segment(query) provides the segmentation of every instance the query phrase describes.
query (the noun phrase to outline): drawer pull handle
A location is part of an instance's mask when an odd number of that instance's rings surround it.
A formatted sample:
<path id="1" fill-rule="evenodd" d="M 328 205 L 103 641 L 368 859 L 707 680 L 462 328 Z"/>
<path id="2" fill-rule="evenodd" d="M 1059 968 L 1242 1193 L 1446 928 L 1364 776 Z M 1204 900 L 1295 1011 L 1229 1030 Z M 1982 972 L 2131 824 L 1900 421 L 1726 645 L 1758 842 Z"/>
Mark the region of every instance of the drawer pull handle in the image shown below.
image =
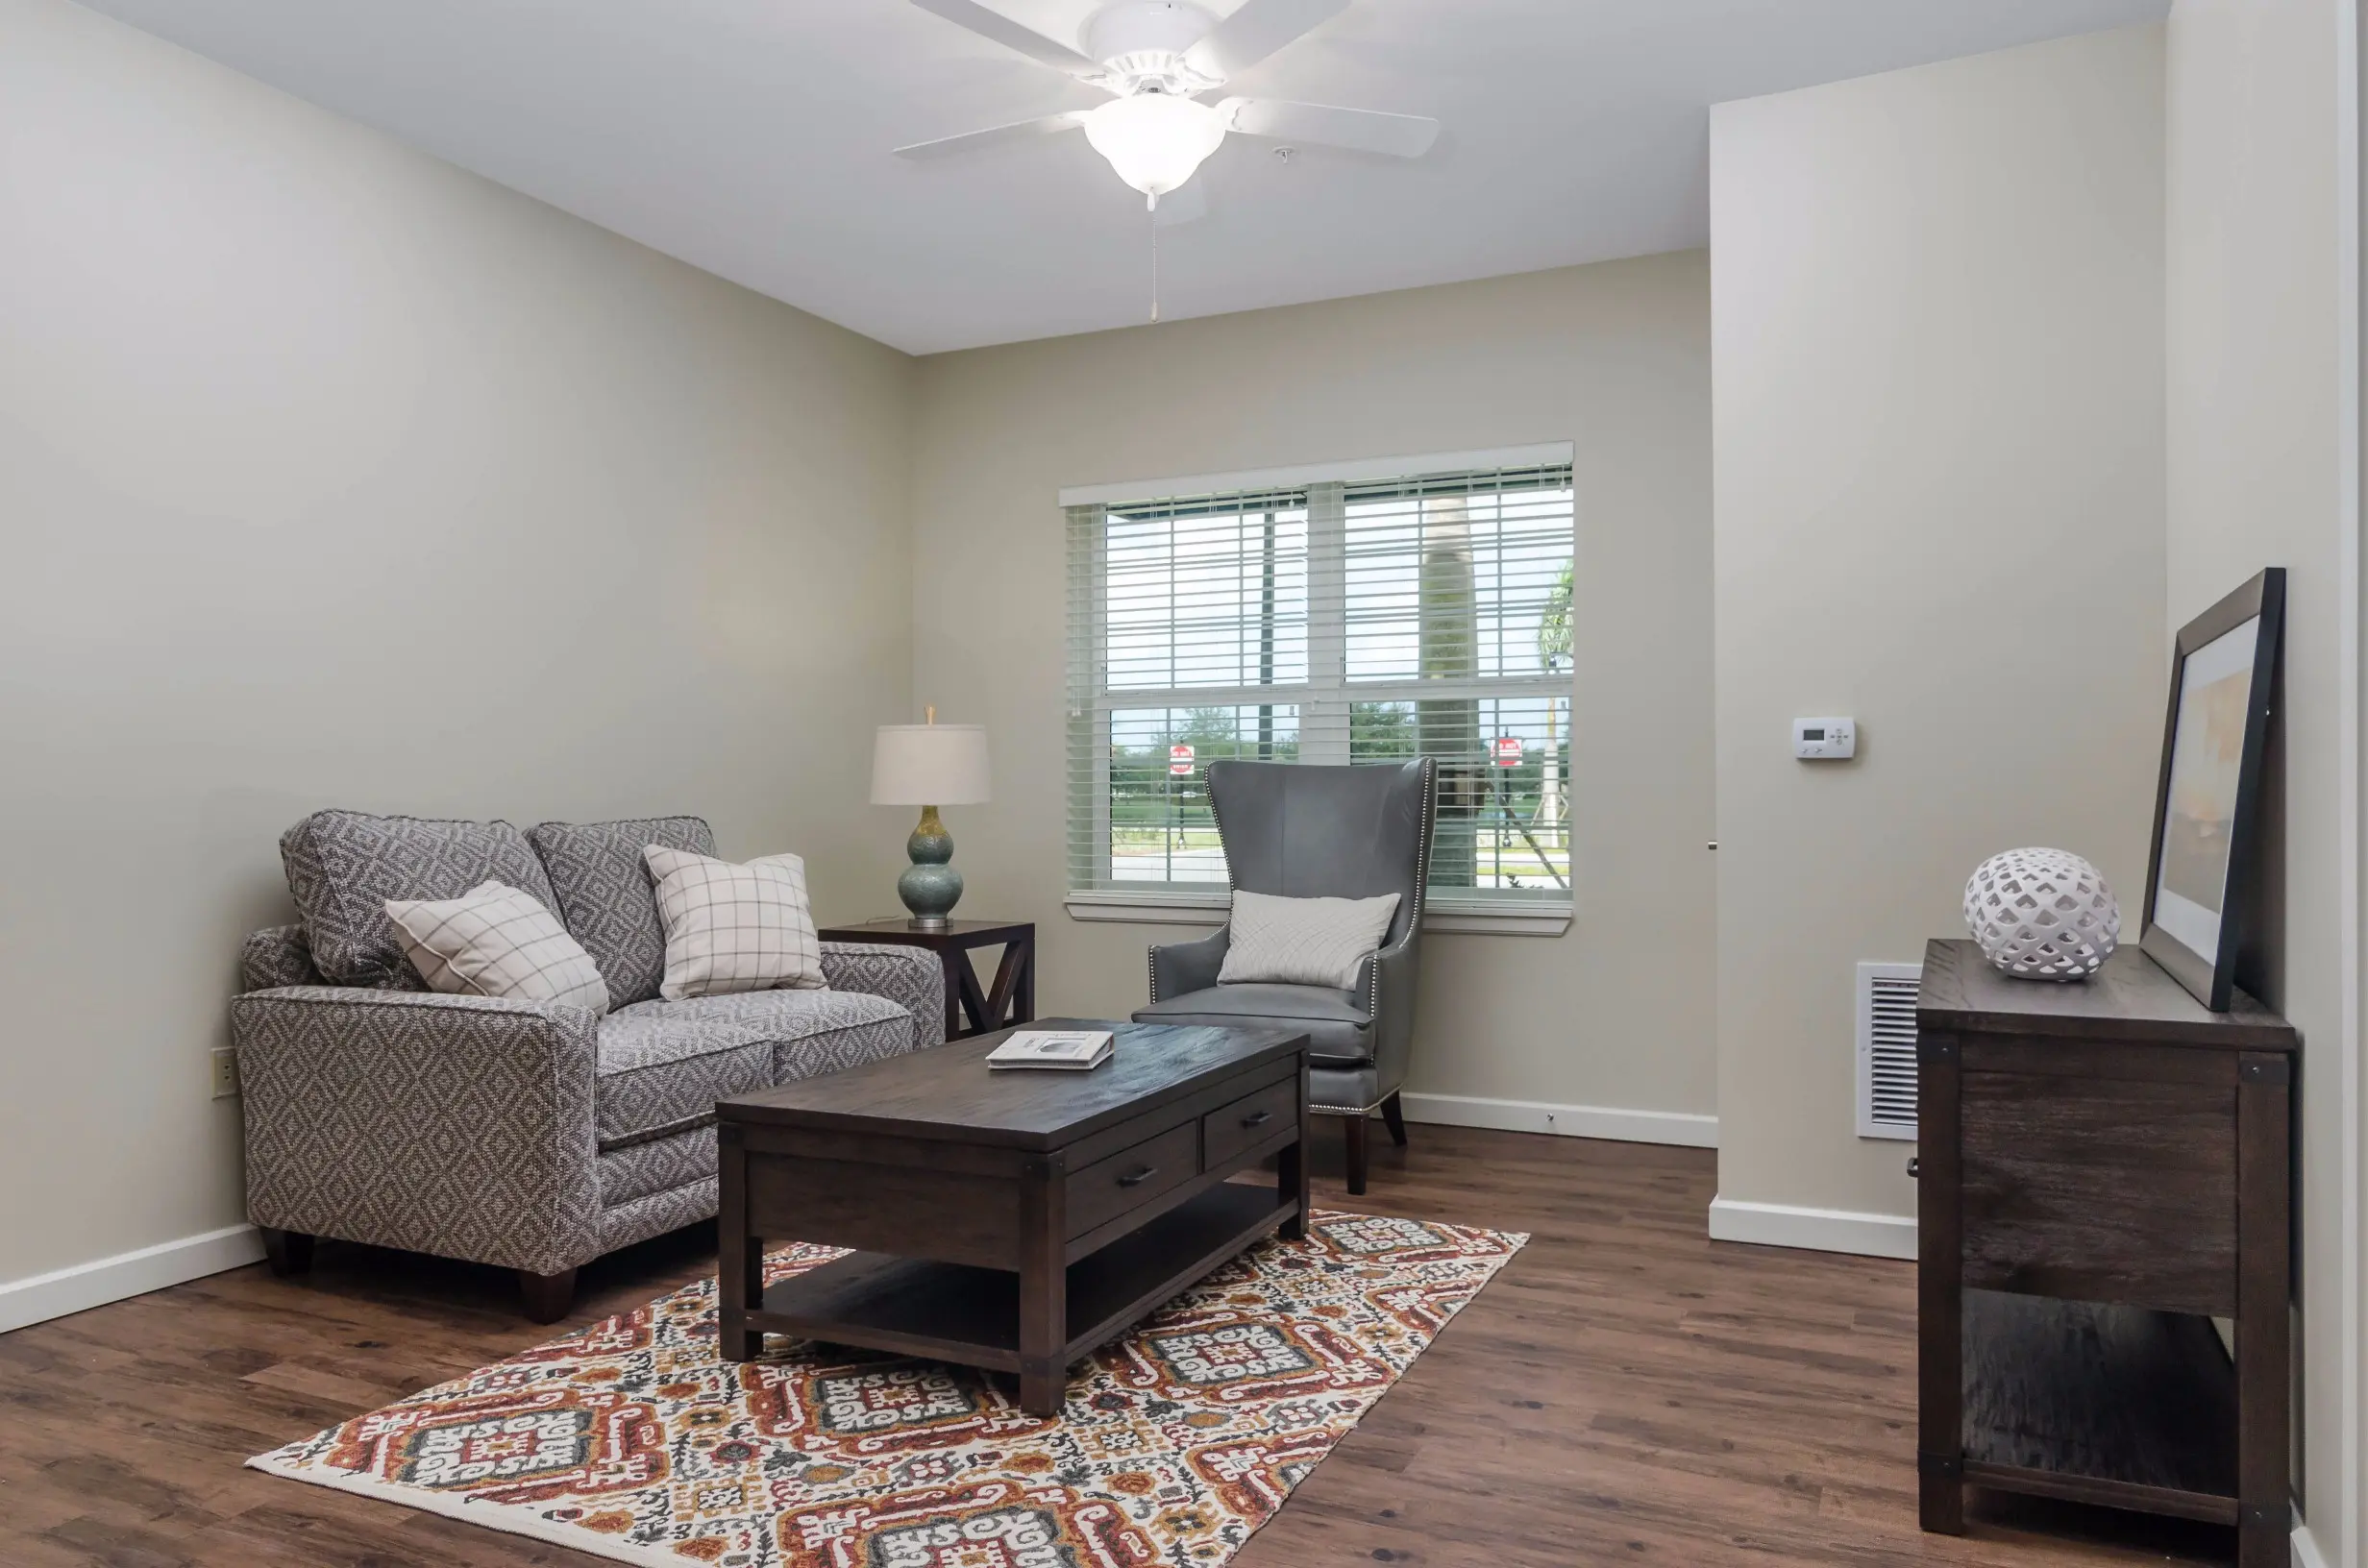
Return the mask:
<path id="1" fill-rule="evenodd" d="M 1147 1165 L 1130 1174 L 1119 1177 L 1117 1185 L 1122 1188 L 1131 1188 L 1139 1185 L 1147 1180 L 1157 1172 L 1158 1167 L 1154 1165 Z"/>
<path id="2" fill-rule="evenodd" d="M 1254 1128 L 1271 1119 L 1272 1114 L 1271 1110 L 1260 1110 L 1241 1117 L 1241 1126 L 1245 1128 Z"/>
<path id="3" fill-rule="evenodd" d="M 1920 1157 L 1911 1157 L 1908 1161 L 1906 1166 L 1906 1174 L 1913 1180 L 1920 1176 Z"/>

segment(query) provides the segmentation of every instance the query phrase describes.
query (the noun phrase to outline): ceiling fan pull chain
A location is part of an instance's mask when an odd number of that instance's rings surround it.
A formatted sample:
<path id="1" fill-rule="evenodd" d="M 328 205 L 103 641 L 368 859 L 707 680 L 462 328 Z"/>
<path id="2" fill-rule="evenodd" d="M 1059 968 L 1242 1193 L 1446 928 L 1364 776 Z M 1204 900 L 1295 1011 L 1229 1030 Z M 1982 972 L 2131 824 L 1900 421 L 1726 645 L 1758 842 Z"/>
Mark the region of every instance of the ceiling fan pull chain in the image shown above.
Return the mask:
<path id="1" fill-rule="evenodd" d="M 1158 257 L 1158 225 L 1156 217 L 1156 196 L 1150 198 L 1151 277 L 1151 298 L 1150 322 L 1155 325 L 1160 321 Z"/>

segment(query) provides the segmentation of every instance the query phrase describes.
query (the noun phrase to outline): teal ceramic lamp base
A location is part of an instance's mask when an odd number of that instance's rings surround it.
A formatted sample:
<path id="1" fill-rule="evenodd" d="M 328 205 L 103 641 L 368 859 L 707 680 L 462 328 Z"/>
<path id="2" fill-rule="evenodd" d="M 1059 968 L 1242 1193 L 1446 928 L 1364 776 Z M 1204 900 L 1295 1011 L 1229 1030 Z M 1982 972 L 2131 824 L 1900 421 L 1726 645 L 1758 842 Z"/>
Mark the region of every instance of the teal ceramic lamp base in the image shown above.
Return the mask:
<path id="1" fill-rule="evenodd" d="M 933 805 L 925 807 L 919 822 L 906 844 L 910 864 L 898 880 L 898 894 L 909 912 L 914 929 L 943 929 L 963 892 L 962 874 L 951 866 L 953 845 Z"/>

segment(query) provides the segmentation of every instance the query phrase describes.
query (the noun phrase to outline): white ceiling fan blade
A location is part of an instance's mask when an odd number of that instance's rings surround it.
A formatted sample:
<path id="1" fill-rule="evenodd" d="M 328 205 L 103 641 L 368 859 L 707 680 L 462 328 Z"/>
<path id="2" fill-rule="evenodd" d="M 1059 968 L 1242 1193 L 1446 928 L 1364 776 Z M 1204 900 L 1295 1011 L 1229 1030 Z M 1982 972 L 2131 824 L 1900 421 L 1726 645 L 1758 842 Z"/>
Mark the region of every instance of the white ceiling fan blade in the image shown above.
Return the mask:
<path id="1" fill-rule="evenodd" d="M 911 0 L 917 6 L 1052 68 L 1070 75 L 1089 77 L 1101 75 L 1101 66 L 1082 54 L 1012 20 L 974 0 Z"/>
<path id="2" fill-rule="evenodd" d="M 1208 210 L 1208 199 L 1205 176 L 1196 175 L 1184 185 L 1161 197 L 1152 214 L 1154 224 L 1164 229 L 1195 222 L 1205 216 Z"/>
<path id="3" fill-rule="evenodd" d="M 1421 157 L 1434 143 L 1442 126 L 1430 117 L 1282 101 L 1230 98 L 1216 107 L 1230 115 L 1230 130 L 1246 135 L 1301 145 L 1319 145 L 1410 159 Z"/>
<path id="4" fill-rule="evenodd" d="M 1247 0 L 1186 54 L 1187 63 L 1216 83 L 1231 79 L 1344 10 L 1349 0 Z"/>
<path id="5" fill-rule="evenodd" d="M 1072 111 L 972 132 L 893 149 L 897 156 L 916 160 L 927 160 L 1002 144 L 1024 141 L 1076 128 L 1083 123 L 1084 111 Z"/>

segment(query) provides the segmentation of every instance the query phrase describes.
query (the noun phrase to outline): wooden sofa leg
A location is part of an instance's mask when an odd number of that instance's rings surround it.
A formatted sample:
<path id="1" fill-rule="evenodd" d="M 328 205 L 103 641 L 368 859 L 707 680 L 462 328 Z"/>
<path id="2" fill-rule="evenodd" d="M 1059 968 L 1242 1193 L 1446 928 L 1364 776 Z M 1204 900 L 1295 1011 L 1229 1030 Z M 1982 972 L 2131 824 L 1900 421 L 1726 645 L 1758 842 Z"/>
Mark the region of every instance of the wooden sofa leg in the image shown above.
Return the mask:
<path id="1" fill-rule="evenodd" d="M 269 1228 L 259 1228 L 269 1268 L 275 1276 L 285 1278 L 304 1274 L 309 1271 L 312 1263 L 315 1238 L 312 1235 Z"/>
<path id="2" fill-rule="evenodd" d="M 1401 1097 L 1399 1091 L 1393 1091 L 1382 1103 L 1381 1108 L 1386 1126 L 1394 1144 L 1400 1147 L 1406 1147 L 1408 1139 Z"/>
<path id="3" fill-rule="evenodd" d="M 577 1269 L 569 1268 L 547 1276 L 521 1269 L 519 1279 L 525 1313 L 530 1320 L 538 1324 L 552 1323 L 567 1315 L 573 1307 L 577 1279 Z"/>
<path id="4" fill-rule="evenodd" d="M 1352 1114 L 1345 1118 L 1346 1151 L 1346 1190 L 1352 1195 L 1363 1195 L 1367 1189 L 1368 1159 L 1368 1115 L 1361 1112 Z"/>

